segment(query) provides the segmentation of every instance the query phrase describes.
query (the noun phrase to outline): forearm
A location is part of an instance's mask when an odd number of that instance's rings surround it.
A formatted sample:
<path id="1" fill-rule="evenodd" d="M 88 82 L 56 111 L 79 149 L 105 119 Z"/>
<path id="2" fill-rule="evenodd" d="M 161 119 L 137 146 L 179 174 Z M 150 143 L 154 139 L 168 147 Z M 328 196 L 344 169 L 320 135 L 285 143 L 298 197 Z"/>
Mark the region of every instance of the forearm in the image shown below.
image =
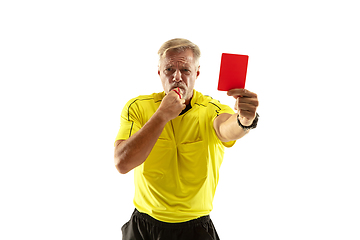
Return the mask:
<path id="1" fill-rule="evenodd" d="M 123 174 L 128 172 L 134 168 L 142 164 L 147 158 L 166 125 L 167 121 L 162 118 L 160 114 L 156 112 L 142 128 L 128 139 L 122 142 L 115 148 L 114 157 L 115 165 L 119 172 Z"/>
<path id="2" fill-rule="evenodd" d="M 114 157 L 115 165 L 120 173 L 126 173 L 140 165 L 145 161 L 152 150 L 163 130 L 167 122 L 177 117 L 186 106 L 185 103 L 185 99 L 181 99 L 181 96 L 179 97 L 178 93 L 174 91 L 170 91 L 163 99 L 158 109 L 142 128 L 128 139 L 121 142 L 115 148 Z"/>
<path id="3" fill-rule="evenodd" d="M 245 130 L 241 127 L 239 125 L 237 121 L 238 114 L 234 114 L 232 115 L 226 117 L 228 117 L 219 127 L 219 132 L 218 134 L 221 141 L 226 142 L 233 141 L 241 138 L 247 134 L 250 130 Z"/>

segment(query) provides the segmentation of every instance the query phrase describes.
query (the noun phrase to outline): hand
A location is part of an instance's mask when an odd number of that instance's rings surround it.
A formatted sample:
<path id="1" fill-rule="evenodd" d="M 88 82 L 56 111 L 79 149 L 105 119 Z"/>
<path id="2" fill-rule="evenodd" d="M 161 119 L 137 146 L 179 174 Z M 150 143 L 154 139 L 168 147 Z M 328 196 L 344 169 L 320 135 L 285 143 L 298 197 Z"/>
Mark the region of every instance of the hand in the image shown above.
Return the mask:
<path id="1" fill-rule="evenodd" d="M 232 96 L 236 99 L 235 110 L 237 110 L 239 117 L 240 123 L 244 126 L 250 126 L 255 118 L 256 114 L 256 111 L 259 104 L 258 99 L 256 94 L 245 89 L 233 89 L 227 92 L 228 96 Z"/>
<path id="2" fill-rule="evenodd" d="M 182 96 L 180 92 L 176 90 L 172 90 L 164 97 L 157 111 L 161 113 L 160 116 L 162 116 L 167 122 L 177 117 L 182 111 L 182 110 L 186 108 L 185 101 Z"/>

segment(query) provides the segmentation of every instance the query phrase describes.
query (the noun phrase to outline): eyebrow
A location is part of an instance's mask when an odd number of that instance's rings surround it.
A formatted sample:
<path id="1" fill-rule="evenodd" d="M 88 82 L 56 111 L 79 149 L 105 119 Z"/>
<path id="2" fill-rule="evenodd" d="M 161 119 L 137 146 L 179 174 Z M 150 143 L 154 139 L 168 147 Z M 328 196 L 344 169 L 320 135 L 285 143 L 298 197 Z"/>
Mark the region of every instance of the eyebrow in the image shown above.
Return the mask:
<path id="1" fill-rule="evenodd" d="M 191 67 L 191 64 L 187 63 L 180 63 L 180 65 L 179 63 L 180 67 Z M 177 64 L 169 63 L 168 63 L 163 66 L 171 67 L 175 67 L 173 66 Z"/>
<path id="2" fill-rule="evenodd" d="M 180 68 L 183 69 L 191 69 L 191 65 L 187 64 L 183 64 L 185 65 L 181 65 Z M 167 65 L 164 65 L 164 69 L 171 68 L 172 68 L 175 66 L 171 64 Z"/>

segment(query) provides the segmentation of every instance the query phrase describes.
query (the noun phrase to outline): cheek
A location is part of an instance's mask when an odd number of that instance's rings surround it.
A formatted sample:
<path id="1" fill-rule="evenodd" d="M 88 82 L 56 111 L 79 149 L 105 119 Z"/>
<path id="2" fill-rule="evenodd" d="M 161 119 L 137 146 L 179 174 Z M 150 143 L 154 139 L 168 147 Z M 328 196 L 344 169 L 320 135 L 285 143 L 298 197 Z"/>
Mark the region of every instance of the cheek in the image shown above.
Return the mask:
<path id="1" fill-rule="evenodd" d="M 188 87 L 194 87 L 196 78 L 195 74 L 194 76 L 192 75 L 187 78 L 187 83 Z"/>
<path id="2" fill-rule="evenodd" d="M 170 85 L 170 81 L 169 80 L 166 76 L 162 76 L 161 79 L 162 85 L 164 90 L 166 94 L 169 92 Z"/>

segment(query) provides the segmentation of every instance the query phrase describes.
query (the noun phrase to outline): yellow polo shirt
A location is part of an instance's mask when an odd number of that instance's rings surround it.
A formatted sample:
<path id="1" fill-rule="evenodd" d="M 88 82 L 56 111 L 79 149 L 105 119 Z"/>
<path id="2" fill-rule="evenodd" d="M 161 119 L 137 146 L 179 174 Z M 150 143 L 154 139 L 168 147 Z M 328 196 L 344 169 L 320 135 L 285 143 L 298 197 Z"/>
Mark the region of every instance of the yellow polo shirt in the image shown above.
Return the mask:
<path id="1" fill-rule="evenodd" d="M 234 114 L 233 110 L 228 106 L 221 104 L 217 101 L 194 90 L 193 97 L 191 103 L 192 108 L 185 113 L 167 123 L 155 145 L 145 162 L 134 169 L 135 194 L 134 199 L 134 204 L 138 211 L 145 213 L 160 221 L 176 223 L 188 221 L 209 214 L 213 208 L 212 204 L 219 177 L 219 169 L 223 159 L 225 146 L 230 147 L 234 145 L 235 141 L 224 143 L 219 140 L 213 127 L 213 121 L 219 114 L 226 113 Z M 125 105 L 121 114 L 120 129 L 115 140 L 126 140 L 143 126 L 157 110 L 166 93 L 162 92 L 142 96 L 132 99 Z"/>

